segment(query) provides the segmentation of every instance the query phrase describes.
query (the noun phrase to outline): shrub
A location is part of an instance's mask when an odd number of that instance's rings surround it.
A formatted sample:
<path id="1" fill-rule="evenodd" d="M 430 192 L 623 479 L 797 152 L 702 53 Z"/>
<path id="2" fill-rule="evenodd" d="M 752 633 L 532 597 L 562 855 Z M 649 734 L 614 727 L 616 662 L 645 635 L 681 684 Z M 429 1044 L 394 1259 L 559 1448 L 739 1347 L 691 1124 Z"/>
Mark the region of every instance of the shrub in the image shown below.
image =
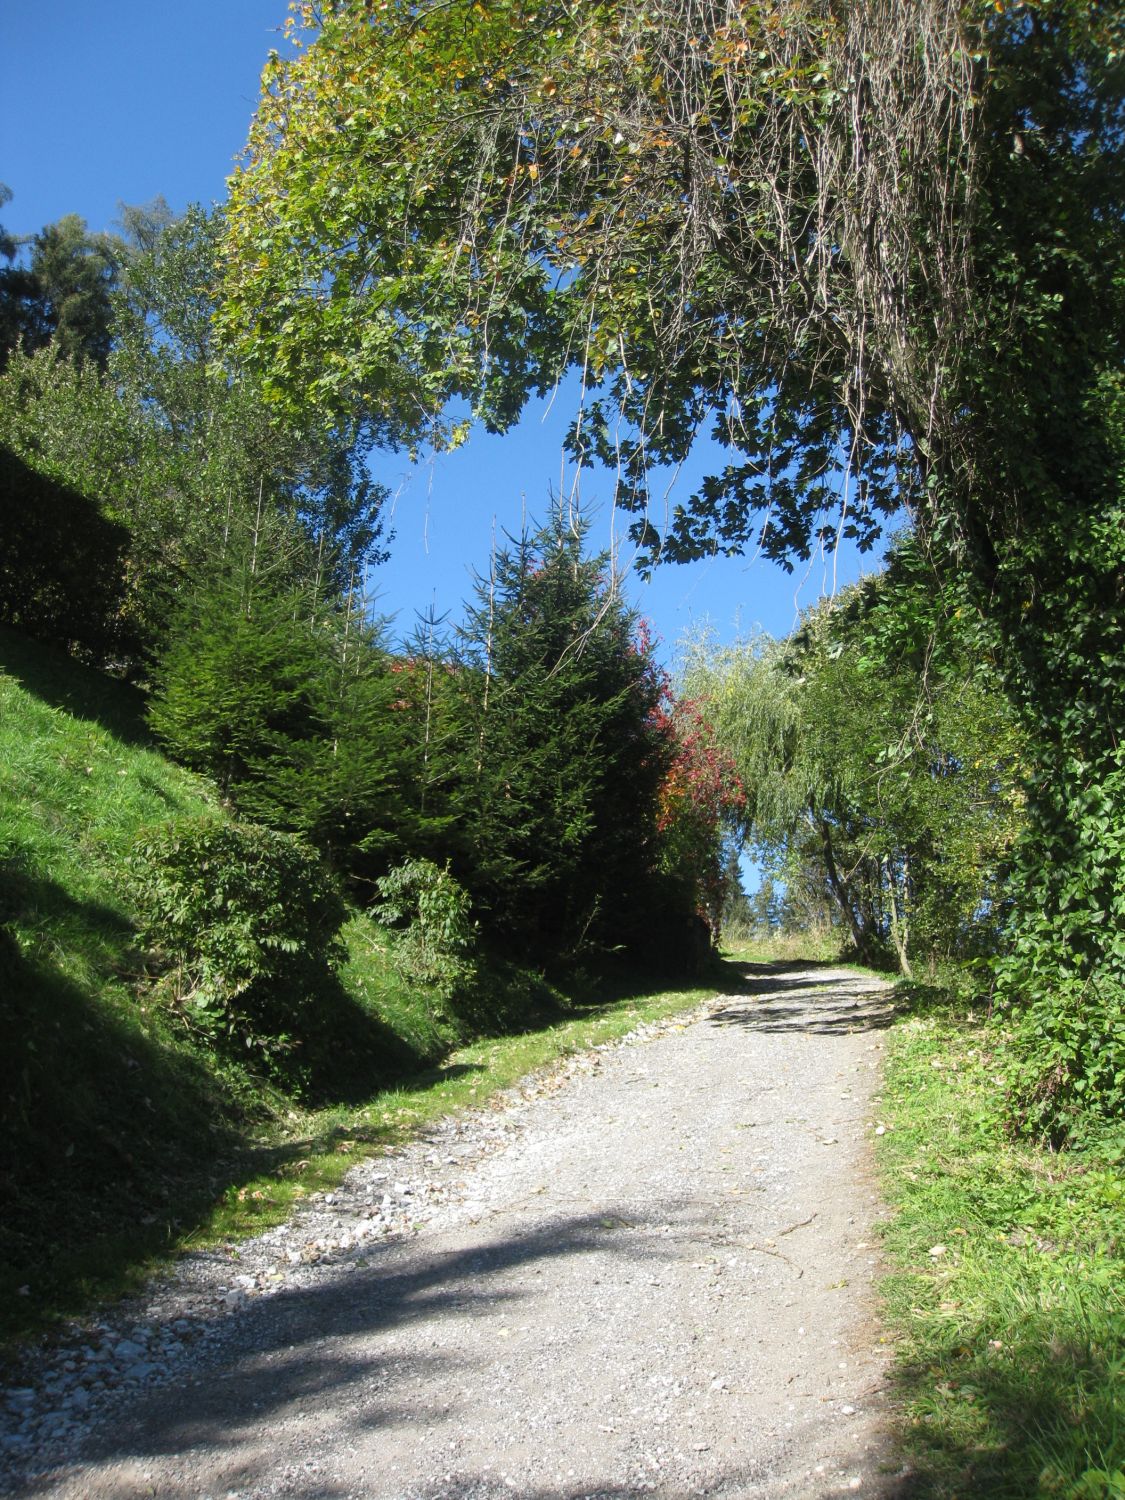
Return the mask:
<path id="1" fill-rule="evenodd" d="M 1017 1126 L 1057 1147 L 1081 1137 L 1086 1129 L 1125 1118 L 1125 1001 L 1120 991 L 1107 984 L 1074 976 L 1054 982 L 1050 990 L 1033 995 L 1015 1014 L 1015 1024 L 1006 1054 L 1012 1118 Z"/>
<path id="2" fill-rule="evenodd" d="M 172 1007 L 192 1032 L 216 1049 L 252 1057 L 278 1077 L 297 1077 L 300 1050 L 318 1030 L 317 998 L 333 981 L 332 971 L 344 956 L 338 933 L 347 913 L 339 892 L 313 852 L 292 837 L 265 828 L 201 819 L 178 819 L 141 832 L 135 842 L 130 870 L 142 939 L 160 955 L 166 966 L 160 982 Z"/>
<path id="3" fill-rule="evenodd" d="M 470 918 L 470 897 L 450 872 L 425 859 L 409 859 L 375 882 L 383 901 L 373 909 L 378 920 L 392 932 L 392 958 L 403 977 L 436 988 L 446 999 L 474 978 L 475 966 L 472 955 L 476 944 L 477 926 Z"/>

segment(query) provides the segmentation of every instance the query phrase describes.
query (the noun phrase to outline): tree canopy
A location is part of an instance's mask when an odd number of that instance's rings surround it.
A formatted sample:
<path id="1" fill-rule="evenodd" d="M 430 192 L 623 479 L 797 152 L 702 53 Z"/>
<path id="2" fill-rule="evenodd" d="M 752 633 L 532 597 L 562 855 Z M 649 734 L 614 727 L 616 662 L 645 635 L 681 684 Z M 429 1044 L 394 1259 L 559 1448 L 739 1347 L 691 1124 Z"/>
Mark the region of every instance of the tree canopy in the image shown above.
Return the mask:
<path id="1" fill-rule="evenodd" d="M 241 368 L 218 348 L 212 329 L 221 216 L 193 207 L 176 219 L 159 199 L 152 205 L 120 208 L 129 243 L 121 242 L 119 282 L 107 304 L 105 369 L 60 330 L 37 346 L 26 338 L 12 349 L 0 377 L 0 441 L 34 470 L 84 495 L 109 519 L 130 532 L 116 630 L 120 650 L 139 658 L 159 648 L 175 611 L 177 596 L 243 552 L 270 553 L 274 572 L 284 562 L 287 586 L 304 580 L 318 598 L 340 597 L 381 553 L 383 489 L 370 479 L 350 425 L 298 422 L 269 407 Z M 37 523 L 33 513 L 13 510 L 5 519 L 9 539 Z"/>
<path id="2" fill-rule="evenodd" d="M 15 347 L 31 352 L 50 345 L 65 358 L 91 361 L 104 368 L 111 348 L 112 296 L 118 280 L 125 244 L 113 235 L 90 232 L 82 217 L 71 213 L 33 235 L 23 247 L 0 229 L 0 256 L 12 263 L 0 271 L 0 365 Z M 0 204 L 11 194 L 0 184 Z M 25 247 L 28 253 L 21 263 L 20 251 Z"/>
<path id="3" fill-rule="evenodd" d="M 455 395 L 499 429 L 567 367 L 581 367 L 589 400 L 572 433 L 577 452 L 621 462 L 621 503 L 643 512 L 651 464 L 677 461 L 708 424 L 731 452 L 731 462 L 674 512 L 663 540 L 642 517 L 637 534 L 671 557 L 759 542 L 774 557 L 805 551 L 821 524 L 870 540 L 888 510 L 934 503 L 967 535 L 989 529 L 969 486 L 1001 424 L 966 418 L 966 395 L 978 409 L 997 365 L 1023 360 L 1019 337 L 990 352 L 992 330 L 1014 323 L 1044 353 L 1065 325 L 1081 324 L 1087 362 L 1120 352 L 1120 321 L 1091 326 L 1080 312 L 1118 298 L 1112 268 L 1122 258 L 1120 129 L 1122 64 L 1113 18 L 1076 0 L 896 7 L 866 0 L 840 8 L 809 0 L 745 7 L 719 0 L 583 5 L 532 0 L 372 7 L 350 0 L 327 8 L 297 5 L 295 15 L 316 34 L 292 61 L 270 60 L 244 171 L 232 181 L 228 323 L 279 399 L 343 402 L 395 437 L 415 438 Z M 1035 399 L 1002 423 L 1041 453 L 1043 403 Z M 1081 276 L 1086 285 L 1080 306 L 1058 296 Z"/>
<path id="4" fill-rule="evenodd" d="M 851 1 L 621 0 L 479 0 L 475 3 L 296 4 L 293 58 L 271 58 L 244 168 L 232 182 L 225 327 L 275 402 L 354 411 L 386 442 L 460 438 L 457 401 L 499 431 L 567 369 L 581 371 L 583 397 L 569 440 L 581 462 L 610 462 L 644 562 L 754 549 L 791 565 L 828 532 L 870 546 L 888 515 L 905 508 L 945 578 L 961 575 L 995 645 L 1007 694 L 1037 744 L 1014 899 L 1013 959 L 1000 973 L 1007 999 L 1050 1006 L 1064 989 L 1103 1009 L 1096 1033 L 1110 1035 L 1125 994 L 1125 773 L 1118 731 L 1125 715 L 1125 161 L 1125 15 L 1094 0 Z M 649 514 L 651 467 L 680 460 L 707 429 L 727 452 L 696 492 L 661 517 Z"/>

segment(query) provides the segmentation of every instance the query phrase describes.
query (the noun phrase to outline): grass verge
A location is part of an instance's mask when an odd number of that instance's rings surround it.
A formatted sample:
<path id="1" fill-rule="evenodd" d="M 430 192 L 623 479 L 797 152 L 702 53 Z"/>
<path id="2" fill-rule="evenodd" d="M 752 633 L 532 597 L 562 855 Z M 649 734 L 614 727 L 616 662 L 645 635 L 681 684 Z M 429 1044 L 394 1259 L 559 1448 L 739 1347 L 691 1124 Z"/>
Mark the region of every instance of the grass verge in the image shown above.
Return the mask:
<path id="1" fill-rule="evenodd" d="M 903 1016 L 890 1035 L 879 1147 L 885 1197 L 897 1212 L 886 1237 L 894 1270 L 883 1283 L 888 1315 L 899 1336 L 898 1389 L 904 1416 L 904 1443 L 916 1477 L 910 1493 L 931 1498 L 1059 1496 L 1067 1500 L 1105 1500 L 1125 1496 L 1125 1273 L 1125 1132 L 1104 1135 L 1081 1149 L 1057 1154 L 1006 1135 L 996 1026 L 930 996 L 925 1010 Z"/>

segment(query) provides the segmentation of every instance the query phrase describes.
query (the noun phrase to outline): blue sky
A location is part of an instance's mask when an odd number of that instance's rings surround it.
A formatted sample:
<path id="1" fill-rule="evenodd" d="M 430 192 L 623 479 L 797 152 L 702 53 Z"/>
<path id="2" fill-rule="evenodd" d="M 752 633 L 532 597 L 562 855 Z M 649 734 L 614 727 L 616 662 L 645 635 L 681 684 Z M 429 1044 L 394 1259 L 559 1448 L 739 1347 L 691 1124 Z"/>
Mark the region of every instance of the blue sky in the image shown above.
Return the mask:
<path id="1" fill-rule="evenodd" d="M 271 47 L 280 47 L 286 0 L 195 0 L 189 5 L 153 0 L 112 0 L 104 6 L 73 0 L 0 0 L 0 178 L 14 194 L 0 215 L 8 231 L 25 236 L 70 211 L 82 215 L 93 229 L 110 228 L 119 202 L 142 203 L 162 193 L 174 209 L 223 200 L 227 176 L 243 143 L 256 100 L 259 71 Z M 471 570 L 486 571 L 493 532 L 514 531 L 545 514 L 551 490 L 567 492 L 573 477 L 561 467 L 561 439 L 573 410 L 574 393 L 562 390 L 551 405 L 529 411 L 516 431 L 500 439 L 477 431 L 462 450 L 415 466 L 393 456 L 378 460 L 376 476 L 392 490 L 392 559 L 374 575 L 378 608 L 395 615 L 398 628 L 409 632 L 416 611 L 434 607 L 455 617 L 472 587 Z M 871 569 L 873 562 L 843 547 L 838 558 L 822 556 L 791 574 L 761 560 L 719 559 L 659 570 L 651 584 L 632 576 L 626 587 L 631 600 L 651 621 L 668 662 L 683 632 L 707 625 L 724 641 L 758 627 L 780 636 L 791 630 L 800 608 Z M 609 549 L 613 543 L 612 487 L 609 477 L 595 472 L 582 476 L 581 505 L 592 520 L 591 547 Z M 676 481 L 675 497 L 688 495 L 702 459 Z"/>

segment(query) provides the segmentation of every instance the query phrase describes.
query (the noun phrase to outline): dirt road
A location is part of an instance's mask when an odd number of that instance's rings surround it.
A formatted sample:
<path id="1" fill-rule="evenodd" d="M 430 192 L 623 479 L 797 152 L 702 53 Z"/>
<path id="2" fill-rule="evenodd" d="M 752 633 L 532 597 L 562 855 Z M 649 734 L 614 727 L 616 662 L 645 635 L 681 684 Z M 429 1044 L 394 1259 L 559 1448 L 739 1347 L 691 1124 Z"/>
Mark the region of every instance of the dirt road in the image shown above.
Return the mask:
<path id="1" fill-rule="evenodd" d="M 439 1131 L 393 1158 L 366 1163 L 304 1218 L 242 1249 L 237 1266 L 201 1256 L 139 1316 L 135 1339 L 107 1331 L 104 1360 L 134 1359 L 135 1378 L 108 1376 L 72 1416 L 23 1458 L 14 1493 L 66 1497 L 306 1497 L 327 1500 L 576 1500 L 580 1497 L 876 1497 L 891 1492 L 893 1461 L 880 1425 L 886 1359 L 874 1313 L 876 1195 L 870 1168 L 887 994 L 875 981 L 839 970 L 750 967 L 744 993 L 720 998 L 689 1024 L 666 1026 L 575 1060 L 561 1077 Z"/>

